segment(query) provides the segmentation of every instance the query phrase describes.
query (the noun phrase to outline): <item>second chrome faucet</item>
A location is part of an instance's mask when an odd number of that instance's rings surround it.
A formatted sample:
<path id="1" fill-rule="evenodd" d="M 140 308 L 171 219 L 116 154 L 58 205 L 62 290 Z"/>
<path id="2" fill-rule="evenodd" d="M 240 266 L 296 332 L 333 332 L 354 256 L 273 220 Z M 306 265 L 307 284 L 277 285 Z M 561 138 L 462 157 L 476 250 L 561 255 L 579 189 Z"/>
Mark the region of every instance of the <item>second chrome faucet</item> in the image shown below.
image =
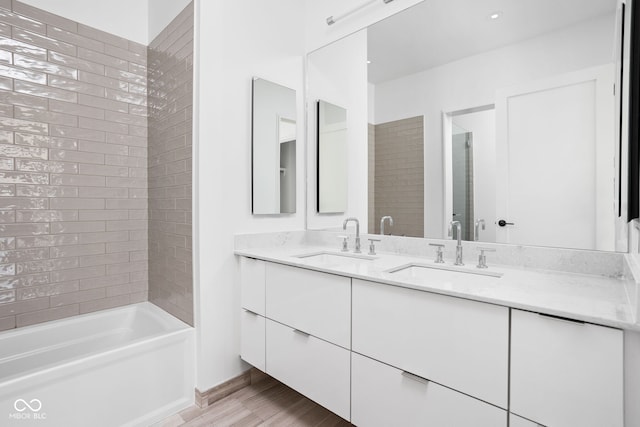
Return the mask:
<path id="1" fill-rule="evenodd" d="M 354 252 L 357 253 L 361 253 L 361 247 L 359 229 L 359 222 L 357 218 L 353 217 L 349 217 L 344 220 L 343 225 L 343 230 L 346 230 L 347 225 L 349 221 L 354 221 L 356 225 L 356 230 L 355 247 Z"/>
<path id="2" fill-rule="evenodd" d="M 457 243 L 456 250 L 456 256 L 455 265 L 460 265 L 458 266 L 464 265 L 463 260 L 462 234 L 461 225 L 460 221 L 451 221 L 448 228 L 448 236 L 453 238 L 453 227 L 455 224 L 456 228 Z"/>

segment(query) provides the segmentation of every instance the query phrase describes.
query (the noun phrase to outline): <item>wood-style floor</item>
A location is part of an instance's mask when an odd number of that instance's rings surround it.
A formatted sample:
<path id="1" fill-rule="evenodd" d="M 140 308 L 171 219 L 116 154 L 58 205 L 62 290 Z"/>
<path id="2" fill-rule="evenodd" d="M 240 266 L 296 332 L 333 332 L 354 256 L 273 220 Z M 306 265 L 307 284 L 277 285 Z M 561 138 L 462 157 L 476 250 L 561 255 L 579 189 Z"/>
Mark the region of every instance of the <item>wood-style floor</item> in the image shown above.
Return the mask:
<path id="1" fill-rule="evenodd" d="M 155 427 L 172 427 L 235 426 L 242 427 L 265 426 L 302 426 L 335 427 L 350 426 L 351 424 L 288 387 L 269 377 L 261 382 L 246 387 L 203 409 L 193 406 L 155 425 Z"/>

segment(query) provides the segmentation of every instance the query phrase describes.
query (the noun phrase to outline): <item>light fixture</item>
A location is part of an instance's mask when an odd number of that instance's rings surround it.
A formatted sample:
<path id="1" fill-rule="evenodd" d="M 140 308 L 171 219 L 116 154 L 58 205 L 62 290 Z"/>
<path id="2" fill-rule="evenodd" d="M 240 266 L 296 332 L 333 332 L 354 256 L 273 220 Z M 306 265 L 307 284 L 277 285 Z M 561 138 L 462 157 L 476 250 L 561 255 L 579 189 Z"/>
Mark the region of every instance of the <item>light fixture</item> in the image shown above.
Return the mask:
<path id="1" fill-rule="evenodd" d="M 495 20 L 499 19 L 502 15 L 502 13 L 501 11 L 497 11 L 492 13 L 487 17 L 491 20 Z"/>
<path id="2" fill-rule="evenodd" d="M 371 64 L 371 61 L 369 60 L 367 60 L 367 64 Z"/>

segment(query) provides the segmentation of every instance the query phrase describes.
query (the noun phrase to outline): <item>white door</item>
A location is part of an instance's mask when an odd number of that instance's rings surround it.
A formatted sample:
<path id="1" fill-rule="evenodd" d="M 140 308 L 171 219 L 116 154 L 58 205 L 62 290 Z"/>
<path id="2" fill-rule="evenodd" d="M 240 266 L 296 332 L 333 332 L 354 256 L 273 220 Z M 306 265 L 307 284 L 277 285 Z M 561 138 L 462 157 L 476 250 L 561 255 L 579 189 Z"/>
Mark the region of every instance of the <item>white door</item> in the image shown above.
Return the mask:
<path id="1" fill-rule="evenodd" d="M 615 168 L 615 106 L 613 89 L 614 69 L 612 64 L 578 71 L 501 90 L 496 95 L 497 137 L 496 242 L 528 245 L 570 247 L 585 249 L 614 250 L 615 227 L 614 202 Z M 499 226 L 500 220 L 514 225 Z"/>

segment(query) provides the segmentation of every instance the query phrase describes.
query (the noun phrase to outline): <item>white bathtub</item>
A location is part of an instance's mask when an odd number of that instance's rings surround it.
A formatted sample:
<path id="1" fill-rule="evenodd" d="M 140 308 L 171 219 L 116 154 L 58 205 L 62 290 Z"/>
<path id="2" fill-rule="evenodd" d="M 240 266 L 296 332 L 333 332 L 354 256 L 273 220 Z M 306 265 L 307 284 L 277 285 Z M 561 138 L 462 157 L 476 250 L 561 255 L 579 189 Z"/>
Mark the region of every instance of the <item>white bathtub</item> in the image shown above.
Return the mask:
<path id="1" fill-rule="evenodd" d="M 142 426 L 155 422 L 192 404 L 194 397 L 193 329 L 152 304 L 147 302 L 3 332 L 0 336 L 0 426 L 93 426 Z"/>

